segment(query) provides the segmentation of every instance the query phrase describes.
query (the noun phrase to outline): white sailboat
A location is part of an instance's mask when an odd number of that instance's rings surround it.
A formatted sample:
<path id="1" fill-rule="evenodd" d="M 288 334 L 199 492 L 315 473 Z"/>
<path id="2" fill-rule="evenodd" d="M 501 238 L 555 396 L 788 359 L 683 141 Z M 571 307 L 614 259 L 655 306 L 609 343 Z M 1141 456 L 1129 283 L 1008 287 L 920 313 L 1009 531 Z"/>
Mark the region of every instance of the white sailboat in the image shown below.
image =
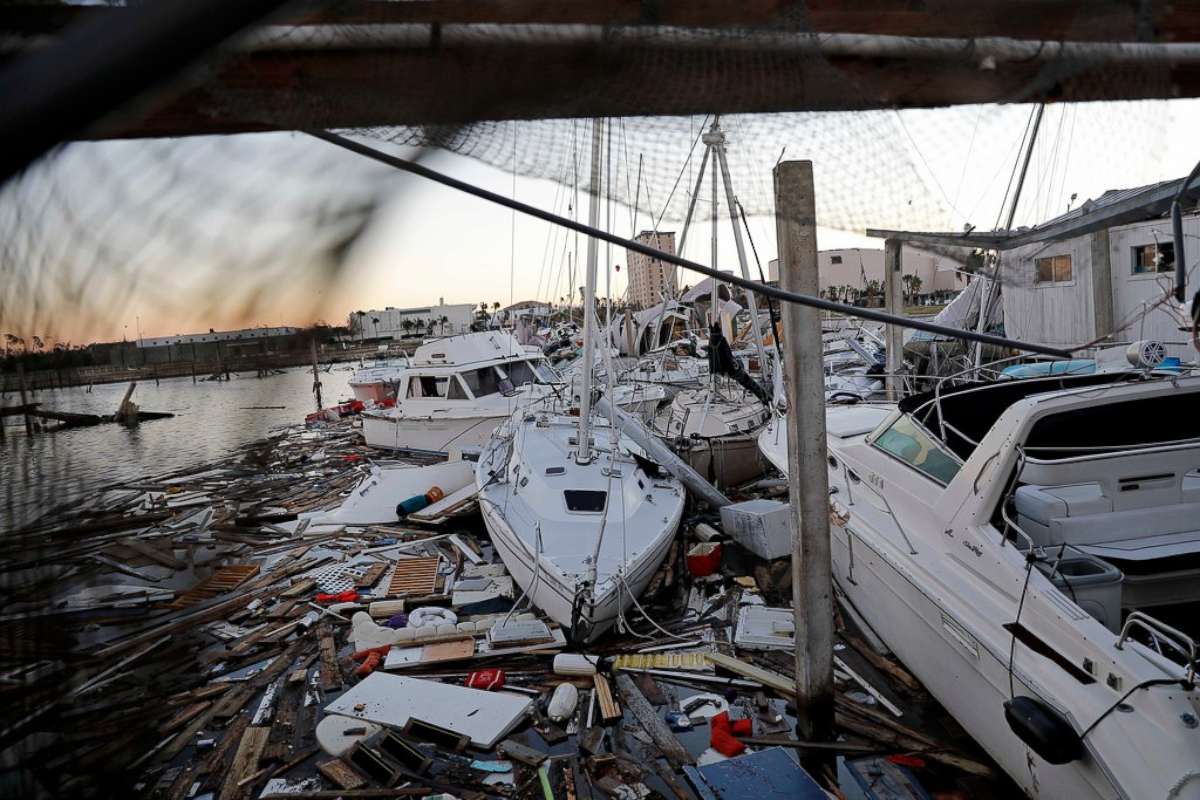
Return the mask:
<path id="1" fill-rule="evenodd" d="M 369 410 L 363 413 L 363 432 L 366 443 L 371 447 L 443 453 L 484 444 L 496 427 L 516 409 L 561 389 L 560 379 L 542 355 L 522 347 L 511 334 L 493 331 L 451 336 L 421 345 L 396 379 L 396 403 L 393 408 Z"/>
<path id="2" fill-rule="evenodd" d="M 610 628 L 641 593 L 667 553 L 681 519 L 685 498 L 682 484 L 638 455 L 635 445 L 592 408 L 591 369 L 583 369 L 585 388 L 574 411 L 548 401 L 516 413 L 495 432 L 481 453 L 476 475 L 482 516 L 493 543 L 526 598 L 566 629 L 575 642 L 589 642 Z M 586 282 L 583 365 L 594 365 L 596 326 L 594 307 L 597 255 L 596 240 L 589 239 Z M 603 121 L 594 123 L 590 223 L 597 225 L 600 144 Z"/>
<path id="3" fill-rule="evenodd" d="M 830 408 L 827 413 L 834 578 L 849 600 L 880 637 L 970 734 L 1031 797 L 1200 798 L 1200 695 L 1196 686 L 1195 608 L 1200 597 L 1200 467 L 1200 378 L 1123 380 L 1101 375 L 1082 378 L 1048 378 L 962 386 L 905 399 L 897 406 Z M 786 458 L 777 447 L 763 450 L 786 471 Z M 1180 630 L 1149 615 L 1146 609 L 1191 631 Z"/>

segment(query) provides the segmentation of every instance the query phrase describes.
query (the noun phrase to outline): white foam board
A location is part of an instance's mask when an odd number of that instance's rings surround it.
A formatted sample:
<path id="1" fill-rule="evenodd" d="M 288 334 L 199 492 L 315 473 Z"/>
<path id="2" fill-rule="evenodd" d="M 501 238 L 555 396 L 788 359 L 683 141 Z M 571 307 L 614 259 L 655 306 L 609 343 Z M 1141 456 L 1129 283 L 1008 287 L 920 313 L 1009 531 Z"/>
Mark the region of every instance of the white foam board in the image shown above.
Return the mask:
<path id="1" fill-rule="evenodd" d="M 327 714 L 336 713 L 400 729 L 413 717 L 435 724 L 459 734 L 468 736 L 474 746 L 490 749 L 519 723 L 532 708 L 533 699 L 501 692 L 491 692 L 428 680 L 375 672 L 324 708 Z"/>

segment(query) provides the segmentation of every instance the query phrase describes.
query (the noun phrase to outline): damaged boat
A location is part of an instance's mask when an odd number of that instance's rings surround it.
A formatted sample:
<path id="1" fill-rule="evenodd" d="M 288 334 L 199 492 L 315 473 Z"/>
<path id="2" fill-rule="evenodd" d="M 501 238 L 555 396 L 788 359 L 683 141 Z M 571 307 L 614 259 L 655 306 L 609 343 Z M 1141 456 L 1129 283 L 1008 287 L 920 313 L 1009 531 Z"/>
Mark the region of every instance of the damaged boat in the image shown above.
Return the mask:
<path id="1" fill-rule="evenodd" d="M 1200 798 L 1200 693 L 1196 689 L 1195 607 L 1200 598 L 1200 466 L 1200 378 L 1165 379 L 1129 374 L 971 384 L 909 397 L 897 406 L 830 408 L 827 413 L 834 575 L 849 601 L 952 715 L 1031 797 Z"/>

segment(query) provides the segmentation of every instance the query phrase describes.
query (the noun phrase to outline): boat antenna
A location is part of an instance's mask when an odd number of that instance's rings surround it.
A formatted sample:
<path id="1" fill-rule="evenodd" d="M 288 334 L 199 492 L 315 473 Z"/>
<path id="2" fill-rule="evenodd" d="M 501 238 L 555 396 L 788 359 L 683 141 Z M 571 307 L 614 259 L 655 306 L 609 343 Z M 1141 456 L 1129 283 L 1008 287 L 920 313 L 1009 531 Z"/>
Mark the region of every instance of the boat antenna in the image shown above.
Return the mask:
<path id="1" fill-rule="evenodd" d="M 590 435 L 590 417 L 591 413 L 595 326 L 594 304 L 598 255 L 598 241 L 596 237 L 589 236 L 587 242 L 587 261 L 585 275 L 584 300 L 583 360 L 582 375 L 583 385 L 581 393 L 577 456 L 576 463 L 581 465 L 589 463 L 592 457 L 589 439 Z M 604 127 L 604 118 L 597 118 L 593 120 L 592 143 L 591 179 L 589 187 L 589 226 L 594 229 L 598 227 L 600 208 L 599 186 L 601 178 L 601 149 Z"/>

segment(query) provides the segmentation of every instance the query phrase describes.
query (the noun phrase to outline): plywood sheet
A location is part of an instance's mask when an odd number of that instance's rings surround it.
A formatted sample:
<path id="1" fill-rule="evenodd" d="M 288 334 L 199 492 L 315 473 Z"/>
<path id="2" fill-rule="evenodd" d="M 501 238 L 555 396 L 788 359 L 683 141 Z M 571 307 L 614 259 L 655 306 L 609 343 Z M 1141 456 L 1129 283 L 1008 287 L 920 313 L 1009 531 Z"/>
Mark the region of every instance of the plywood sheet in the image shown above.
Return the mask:
<path id="1" fill-rule="evenodd" d="M 490 749 L 520 722 L 533 707 L 533 699 L 500 692 L 490 692 L 418 678 L 412 678 L 375 672 L 325 707 L 326 714 L 335 713 L 401 729 L 412 717 L 432 722 L 456 733 L 468 736 L 474 746 Z"/>

